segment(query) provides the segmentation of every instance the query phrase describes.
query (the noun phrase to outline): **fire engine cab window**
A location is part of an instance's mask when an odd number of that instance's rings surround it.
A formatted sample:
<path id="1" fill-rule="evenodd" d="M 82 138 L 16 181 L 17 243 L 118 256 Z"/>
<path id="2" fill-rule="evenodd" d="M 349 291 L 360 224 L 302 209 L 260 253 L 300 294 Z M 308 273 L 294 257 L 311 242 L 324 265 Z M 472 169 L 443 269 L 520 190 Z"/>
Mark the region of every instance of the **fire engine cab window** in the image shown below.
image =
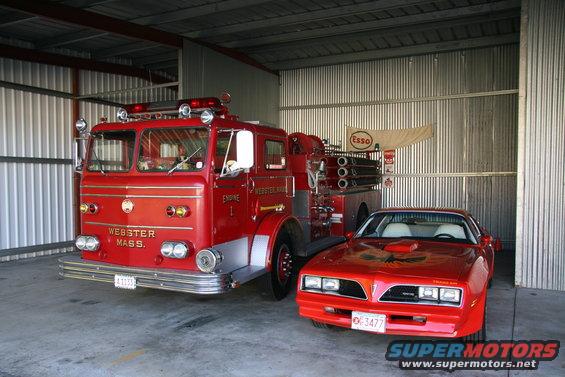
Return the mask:
<path id="1" fill-rule="evenodd" d="M 270 140 L 266 140 L 265 143 L 264 153 L 265 167 L 266 169 L 275 170 L 285 169 L 286 165 L 285 146 L 283 142 Z"/>
<path id="2" fill-rule="evenodd" d="M 98 132 L 92 133 L 92 143 L 87 167 L 88 171 L 105 171 L 123 172 L 128 171 L 131 167 L 135 142 L 135 132 L 131 131 L 107 131 L 105 132 Z"/>
<path id="3" fill-rule="evenodd" d="M 139 156 L 137 165 L 138 170 L 142 172 L 167 172 L 179 165 L 174 171 L 197 171 L 202 169 L 204 165 L 208 144 L 208 140 L 209 132 L 207 128 L 201 127 L 193 127 L 189 128 L 153 129 L 145 130 L 141 136 Z"/>

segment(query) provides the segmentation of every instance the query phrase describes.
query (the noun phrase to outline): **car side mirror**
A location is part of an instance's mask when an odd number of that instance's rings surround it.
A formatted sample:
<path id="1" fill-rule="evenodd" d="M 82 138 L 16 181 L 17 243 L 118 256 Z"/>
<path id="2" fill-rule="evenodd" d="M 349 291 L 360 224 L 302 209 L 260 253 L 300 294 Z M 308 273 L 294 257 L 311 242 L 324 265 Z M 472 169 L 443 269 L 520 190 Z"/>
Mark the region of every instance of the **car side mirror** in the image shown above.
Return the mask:
<path id="1" fill-rule="evenodd" d="M 494 243 L 493 247 L 495 252 L 499 252 L 502 251 L 503 248 L 501 240 L 498 238 L 497 237 L 494 241 Z"/>
<path id="2" fill-rule="evenodd" d="M 355 233 L 354 231 L 349 231 L 345 233 L 345 237 L 348 241 L 350 240 L 354 237 Z"/>
<path id="3" fill-rule="evenodd" d="M 237 169 L 247 169 L 251 168 L 254 164 L 254 136 L 252 132 L 247 130 L 244 130 L 237 132 L 236 137 L 237 157 Z"/>
<path id="4" fill-rule="evenodd" d="M 480 242 L 482 246 L 487 246 L 493 243 L 493 237 L 489 235 L 485 235 L 481 236 Z"/>

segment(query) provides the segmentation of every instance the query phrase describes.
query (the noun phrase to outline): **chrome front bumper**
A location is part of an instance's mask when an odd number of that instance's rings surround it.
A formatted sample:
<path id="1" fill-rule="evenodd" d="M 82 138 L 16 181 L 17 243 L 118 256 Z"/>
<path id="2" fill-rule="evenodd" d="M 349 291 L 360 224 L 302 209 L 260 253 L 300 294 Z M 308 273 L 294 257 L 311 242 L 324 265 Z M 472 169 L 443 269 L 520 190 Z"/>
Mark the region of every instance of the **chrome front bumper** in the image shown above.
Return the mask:
<path id="1" fill-rule="evenodd" d="M 200 294 L 215 294 L 224 293 L 228 291 L 233 287 L 231 273 L 217 274 L 209 274 L 192 271 L 127 267 L 100 262 L 84 260 L 77 256 L 67 256 L 59 259 L 59 275 L 65 278 L 70 278 L 103 282 L 114 284 L 114 277 L 117 273 L 136 277 L 136 286 L 139 287 L 191 293 Z"/>

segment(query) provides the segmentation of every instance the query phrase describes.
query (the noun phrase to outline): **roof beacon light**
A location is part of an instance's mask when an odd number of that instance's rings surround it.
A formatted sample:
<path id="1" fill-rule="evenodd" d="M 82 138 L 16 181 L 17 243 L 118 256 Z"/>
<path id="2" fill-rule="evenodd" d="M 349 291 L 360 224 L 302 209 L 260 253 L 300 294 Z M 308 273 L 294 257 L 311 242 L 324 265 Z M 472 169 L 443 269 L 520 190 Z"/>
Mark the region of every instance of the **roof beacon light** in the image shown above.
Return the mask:
<path id="1" fill-rule="evenodd" d="M 190 117 L 191 112 L 191 108 L 188 104 L 184 103 L 179 106 L 179 117 L 182 118 L 186 118 Z"/>
<path id="2" fill-rule="evenodd" d="M 200 115 L 201 121 L 205 124 L 211 124 L 214 118 L 214 114 L 212 111 L 208 110 L 204 110 L 201 114 L 201 117 Z"/>
<path id="3" fill-rule="evenodd" d="M 118 119 L 119 120 L 123 122 L 127 121 L 128 119 L 128 114 L 127 110 L 123 108 L 119 108 L 117 111 L 116 115 Z"/>

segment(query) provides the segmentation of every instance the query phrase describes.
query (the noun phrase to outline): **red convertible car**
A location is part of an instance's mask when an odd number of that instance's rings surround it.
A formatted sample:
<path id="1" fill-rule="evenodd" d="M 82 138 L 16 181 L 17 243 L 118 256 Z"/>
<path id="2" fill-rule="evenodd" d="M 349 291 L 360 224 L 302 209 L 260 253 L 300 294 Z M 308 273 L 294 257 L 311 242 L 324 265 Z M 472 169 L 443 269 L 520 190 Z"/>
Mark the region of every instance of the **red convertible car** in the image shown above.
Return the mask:
<path id="1" fill-rule="evenodd" d="M 311 319 L 314 326 L 325 328 L 337 326 L 377 333 L 455 338 L 464 336 L 467 340 L 480 341 L 485 339 L 485 324 L 487 288 L 490 284 L 494 269 L 494 252 L 500 249 L 500 241 L 494 239 L 467 211 L 452 209 L 411 209 L 393 208 L 380 210 L 369 217 L 356 233 L 351 235 L 346 243 L 336 246 L 317 255 L 301 269 L 298 280 L 297 301 L 300 315 Z"/>

